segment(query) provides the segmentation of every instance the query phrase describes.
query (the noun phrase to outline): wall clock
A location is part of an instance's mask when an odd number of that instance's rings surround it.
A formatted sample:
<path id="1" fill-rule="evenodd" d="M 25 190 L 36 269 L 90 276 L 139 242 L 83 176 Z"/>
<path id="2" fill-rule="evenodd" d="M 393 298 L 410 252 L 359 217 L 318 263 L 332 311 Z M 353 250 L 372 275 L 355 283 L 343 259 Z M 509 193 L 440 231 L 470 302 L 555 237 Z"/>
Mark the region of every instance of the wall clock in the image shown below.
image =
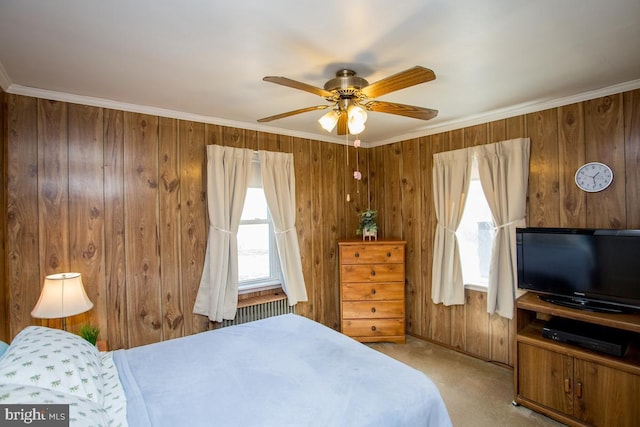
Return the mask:
<path id="1" fill-rule="evenodd" d="M 600 162 L 591 162 L 585 164 L 578 169 L 575 175 L 575 182 L 578 187 L 584 191 L 589 192 L 598 192 L 607 188 L 613 182 L 613 173 L 610 167 Z"/>

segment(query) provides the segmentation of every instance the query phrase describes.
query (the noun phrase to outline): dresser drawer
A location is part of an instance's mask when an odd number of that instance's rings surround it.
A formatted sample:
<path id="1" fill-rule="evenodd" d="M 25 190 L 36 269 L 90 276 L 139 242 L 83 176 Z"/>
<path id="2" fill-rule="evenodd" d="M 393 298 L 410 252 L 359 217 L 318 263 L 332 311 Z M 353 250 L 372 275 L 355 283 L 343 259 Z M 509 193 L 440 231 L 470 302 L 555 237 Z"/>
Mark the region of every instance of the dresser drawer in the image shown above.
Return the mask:
<path id="1" fill-rule="evenodd" d="M 405 330 L 404 319 L 344 319 L 342 326 L 342 332 L 346 335 L 357 338 L 362 337 L 369 337 L 400 336 L 405 334 Z"/>
<path id="2" fill-rule="evenodd" d="M 404 244 L 385 244 L 371 245 L 363 244 L 361 245 L 353 245 L 341 246 L 340 250 L 341 264 L 356 264 L 379 263 L 404 263 Z"/>
<path id="3" fill-rule="evenodd" d="M 401 264 L 349 264 L 341 266 L 341 278 L 342 282 L 404 282 L 404 264 L 400 263 Z"/>
<path id="4" fill-rule="evenodd" d="M 342 301 L 366 301 L 389 300 L 404 300 L 404 283 L 342 283 Z"/>
<path id="5" fill-rule="evenodd" d="M 344 319 L 365 318 L 383 318 L 404 317 L 405 309 L 405 305 L 403 300 L 398 301 L 347 301 L 342 303 L 342 315 Z"/>

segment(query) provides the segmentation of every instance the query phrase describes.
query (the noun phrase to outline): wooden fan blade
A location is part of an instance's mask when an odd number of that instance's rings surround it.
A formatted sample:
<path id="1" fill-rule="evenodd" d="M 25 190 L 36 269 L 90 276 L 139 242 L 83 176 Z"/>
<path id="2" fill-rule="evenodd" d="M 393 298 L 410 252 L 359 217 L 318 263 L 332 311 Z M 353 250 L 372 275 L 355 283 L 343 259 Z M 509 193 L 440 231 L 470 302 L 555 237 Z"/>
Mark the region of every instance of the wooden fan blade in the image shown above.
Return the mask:
<path id="1" fill-rule="evenodd" d="M 375 82 L 361 89 L 361 92 L 369 98 L 375 98 L 385 94 L 415 85 L 433 80 L 436 78 L 435 73 L 431 70 L 421 66 L 417 66 Z"/>
<path id="2" fill-rule="evenodd" d="M 436 117 L 439 112 L 436 110 L 414 106 L 380 101 L 372 101 L 365 104 L 365 108 L 371 111 L 387 113 L 409 117 L 424 120 L 429 120 Z"/>
<path id="3" fill-rule="evenodd" d="M 266 81 L 301 90 L 326 98 L 330 98 L 334 96 L 332 92 L 304 83 L 290 79 L 285 77 L 273 76 L 267 76 L 262 79 Z"/>
<path id="4" fill-rule="evenodd" d="M 347 130 L 348 118 L 346 112 L 342 111 L 339 116 L 339 117 L 337 125 L 337 135 L 343 135 L 347 134 Z"/>
<path id="5" fill-rule="evenodd" d="M 257 121 L 261 123 L 279 119 L 306 112 L 326 109 L 332 107 L 331 105 L 318 105 L 316 106 L 308 107 L 279 114 L 259 119 Z"/>

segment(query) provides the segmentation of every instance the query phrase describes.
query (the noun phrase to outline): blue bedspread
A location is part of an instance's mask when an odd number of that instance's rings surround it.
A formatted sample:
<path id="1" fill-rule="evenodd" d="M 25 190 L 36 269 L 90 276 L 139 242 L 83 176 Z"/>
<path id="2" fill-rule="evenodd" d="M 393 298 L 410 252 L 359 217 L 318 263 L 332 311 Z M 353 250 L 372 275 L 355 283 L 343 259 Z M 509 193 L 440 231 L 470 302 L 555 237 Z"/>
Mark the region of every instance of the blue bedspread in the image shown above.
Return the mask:
<path id="1" fill-rule="evenodd" d="M 131 349 L 114 351 L 114 358 L 127 398 L 127 416 L 130 427 L 151 426 L 275 426 L 350 426 L 451 426 L 449 416 L 436 386 L 422 373 L 363 345 L 327 327 L 300 316 L 290 314 Z"/>

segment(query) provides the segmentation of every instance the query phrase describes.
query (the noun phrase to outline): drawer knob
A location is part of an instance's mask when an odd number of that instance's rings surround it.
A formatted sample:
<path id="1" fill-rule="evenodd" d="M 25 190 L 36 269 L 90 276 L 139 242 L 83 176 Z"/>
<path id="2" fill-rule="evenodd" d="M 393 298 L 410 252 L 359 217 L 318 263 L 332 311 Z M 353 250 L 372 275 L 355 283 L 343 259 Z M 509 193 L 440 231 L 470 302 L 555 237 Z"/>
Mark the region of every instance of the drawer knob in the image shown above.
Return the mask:
<path id="1" fill-rule="evenodd" d="M 372 331 L 376 331 L 376 326 L 372 326 L 371 329 Z"/>
<path id="2" fill-rule="evenodd" d="M 371 292 L 372 295 L 375 295 L 376 294 L 376 290 L 374 289 L 372 289 Z"/>
<path id="3" fill-rule="evenodd" d="M 386 256 L 390 258 L 391 257 L 391 253 L 389 252 L 387 252 Z"/>
<path id="4" fill-rule="evenodd" d="M 372 307 L 371 310 L 372 313 L 375 313 L 376 312 L 376 308 L 374 307 Z"/>
<path id="5" fill-rule="evenodd" d="M 354 258 L 359 258 L 360 254 L 359 256 L 359 252 L 355 252 L 354 256 L 356 257 Z"/>
<path id="6" fill-rule="evenodd" d="M 370 274 L 372 275 L 370 276 L 375 276 L 376 274 L 376 273 L 373 269 Z"/>

